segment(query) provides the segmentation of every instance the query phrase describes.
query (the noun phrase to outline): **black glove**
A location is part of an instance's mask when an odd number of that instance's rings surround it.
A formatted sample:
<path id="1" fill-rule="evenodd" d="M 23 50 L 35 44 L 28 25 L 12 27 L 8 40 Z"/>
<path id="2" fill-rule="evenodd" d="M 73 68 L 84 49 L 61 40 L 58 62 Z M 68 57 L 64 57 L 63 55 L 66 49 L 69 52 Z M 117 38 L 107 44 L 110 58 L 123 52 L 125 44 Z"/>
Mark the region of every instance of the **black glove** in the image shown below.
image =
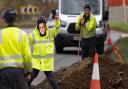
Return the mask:
<path id="1" fill-rule="evenodd" d="M 56 10 L 54 8 L 52 11 L 52 19 L 54 19 L 56 15 Z"/>
<path id="2" fill-rule="evenodd" d="M 90 16 L 84 16 L 86 15 L 83 16 L 84 20 L 84 24 L 89 20 Z"/>
<path id="3" fill-rule="evenodd" d="M 85 18 L 84 23 L 86 23 L 89 19 L 91 17 L 88 16 L 86 17 Z"/>

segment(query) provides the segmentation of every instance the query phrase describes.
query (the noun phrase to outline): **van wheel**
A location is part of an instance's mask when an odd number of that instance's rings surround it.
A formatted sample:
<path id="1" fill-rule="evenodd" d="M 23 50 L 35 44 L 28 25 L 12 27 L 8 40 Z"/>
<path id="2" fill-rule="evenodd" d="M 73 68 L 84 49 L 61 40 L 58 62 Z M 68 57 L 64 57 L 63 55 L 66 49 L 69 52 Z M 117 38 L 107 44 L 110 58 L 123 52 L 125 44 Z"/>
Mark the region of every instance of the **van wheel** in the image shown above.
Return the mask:
<path id="1" fill-rule="evenodd" d="M 56 53 L 63 53 L 63 47 L 61 46 L 55 46 Z"/>

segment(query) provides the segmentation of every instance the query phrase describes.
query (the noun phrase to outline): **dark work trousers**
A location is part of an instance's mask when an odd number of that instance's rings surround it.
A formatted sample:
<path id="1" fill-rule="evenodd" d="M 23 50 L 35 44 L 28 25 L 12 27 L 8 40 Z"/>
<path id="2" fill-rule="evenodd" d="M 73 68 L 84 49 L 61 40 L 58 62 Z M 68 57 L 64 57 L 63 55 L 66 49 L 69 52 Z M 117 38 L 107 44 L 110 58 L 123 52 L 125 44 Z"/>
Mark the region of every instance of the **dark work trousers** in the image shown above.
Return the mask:
<path id="1" fill-rule="evenodd" d="M 52 71 L 44 71 L 44 73 L 46 76 L 49 82 L 53 89 L 59 89 L 58 85 L 57 84 L 54 79 L 54 77 Z M 34 68 L 32 74 L 32 78 L 28 83 L 30 87 L 32 81 L 36 78 L 39 72 L 39 70 L 35 69 Z"/>
<path id="2" fill-rule="evenodd" d="M 24 69 L 16 68 L 3 68 L 5 69 L 0 69 L 0 89 L 29 89 L 27 82 L 25 78 L 25 74 Z"/>
<path id="3" fill-rule="evenodd" d="M 85 57 L 89 57 L 93 58 L 95 53 L 96 43 L 96 36 L 88 38 L 82 38 L 81 42 L 81 46 L 82 52 L 81 50 L 82 59 L 87 58 Z"/>
<path id="4" fill-rule="evenodd" d="M 96 39 L 97 42 L 96 43 L 96 49 L 97 53 L 101 55 L 104 54 L 104 38 L 103 37 L 101 38 L 102 37 Z"/>

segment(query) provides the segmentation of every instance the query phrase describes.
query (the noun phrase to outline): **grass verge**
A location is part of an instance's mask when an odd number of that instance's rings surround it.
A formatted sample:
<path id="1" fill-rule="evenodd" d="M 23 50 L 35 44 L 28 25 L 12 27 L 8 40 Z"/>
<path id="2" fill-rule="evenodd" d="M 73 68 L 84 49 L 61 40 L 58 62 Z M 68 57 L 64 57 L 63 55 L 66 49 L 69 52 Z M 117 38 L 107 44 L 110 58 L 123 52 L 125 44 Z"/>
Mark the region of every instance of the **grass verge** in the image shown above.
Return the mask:
<path id="1" fill-rule="evenodd" d="M 118 46 L 123 58 L 126 62 L 128 65 L 128 36 L 127 38 L 123 38 L 117 41 L 117 46 Z M 113 52 L 112 57 L 114 58 L 112 59 L 119 60 L 118 56 L 116 56 L 118 55 Z"/>
<path id="2" fill-rule="evenodd" d="M 110 22 L 110 28 L 115 30 L 123 32 L 127 32 L 128 34 L 128 23 L 115 22 Z"/>

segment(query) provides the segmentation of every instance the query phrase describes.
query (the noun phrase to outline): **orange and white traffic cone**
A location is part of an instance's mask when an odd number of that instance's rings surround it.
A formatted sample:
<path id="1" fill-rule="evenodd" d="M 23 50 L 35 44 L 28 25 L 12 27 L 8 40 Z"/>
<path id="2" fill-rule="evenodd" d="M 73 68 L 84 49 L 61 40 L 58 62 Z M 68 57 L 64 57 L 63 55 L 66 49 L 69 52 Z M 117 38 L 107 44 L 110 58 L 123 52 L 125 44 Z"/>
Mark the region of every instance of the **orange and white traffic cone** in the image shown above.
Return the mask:
<path id="1" fill-rule="evenodd" d="M 111 32 L 109 27 L 108 31 L 107 44 L 108 45 L 110 45 L 108 46 L 112 45 Z"/>
<path id="2" fill-rule="evenodd" d="M 95 53 L 94 61 L 93 70 L 92 78 L 91 83 L 90 89 L 101 89 L 100 82 L 100 77 L 99 70 L 99 66 L 98 57 L 99 57 L 98 53 Z"/>
<path id="3" fill-rule="evenodd" d="M 108 25 L 108 30 L 107 31 L 108 35 L 107 36 L 106 45 L 104 49 L 104 51 L 106 54 L 110 54 L 110 58 L 113 56 L 111 55 L 113 43 L 111 37 L 111 31 L 109 26 Z"/>
<path id="4" fill-rule="evenodd" d="M 107 31 L 106 29 L 108 36 L 107 34 L 107 39 L 105 43 L 106 47 L 105 45 L 104 52 L 106 53 L 109 47 L 110 48 L 111 48 L 113 44 L 112 42 L 111 35 L 111 30 L 109 26 L 109 25 L 108 23 L 107 29 Z"/>
<path id="5" fill-rule="evenodd" d="M 107 41 L 107 45 L 112 45 L 112 41 L 111 38 L 108 38 Z"/>

